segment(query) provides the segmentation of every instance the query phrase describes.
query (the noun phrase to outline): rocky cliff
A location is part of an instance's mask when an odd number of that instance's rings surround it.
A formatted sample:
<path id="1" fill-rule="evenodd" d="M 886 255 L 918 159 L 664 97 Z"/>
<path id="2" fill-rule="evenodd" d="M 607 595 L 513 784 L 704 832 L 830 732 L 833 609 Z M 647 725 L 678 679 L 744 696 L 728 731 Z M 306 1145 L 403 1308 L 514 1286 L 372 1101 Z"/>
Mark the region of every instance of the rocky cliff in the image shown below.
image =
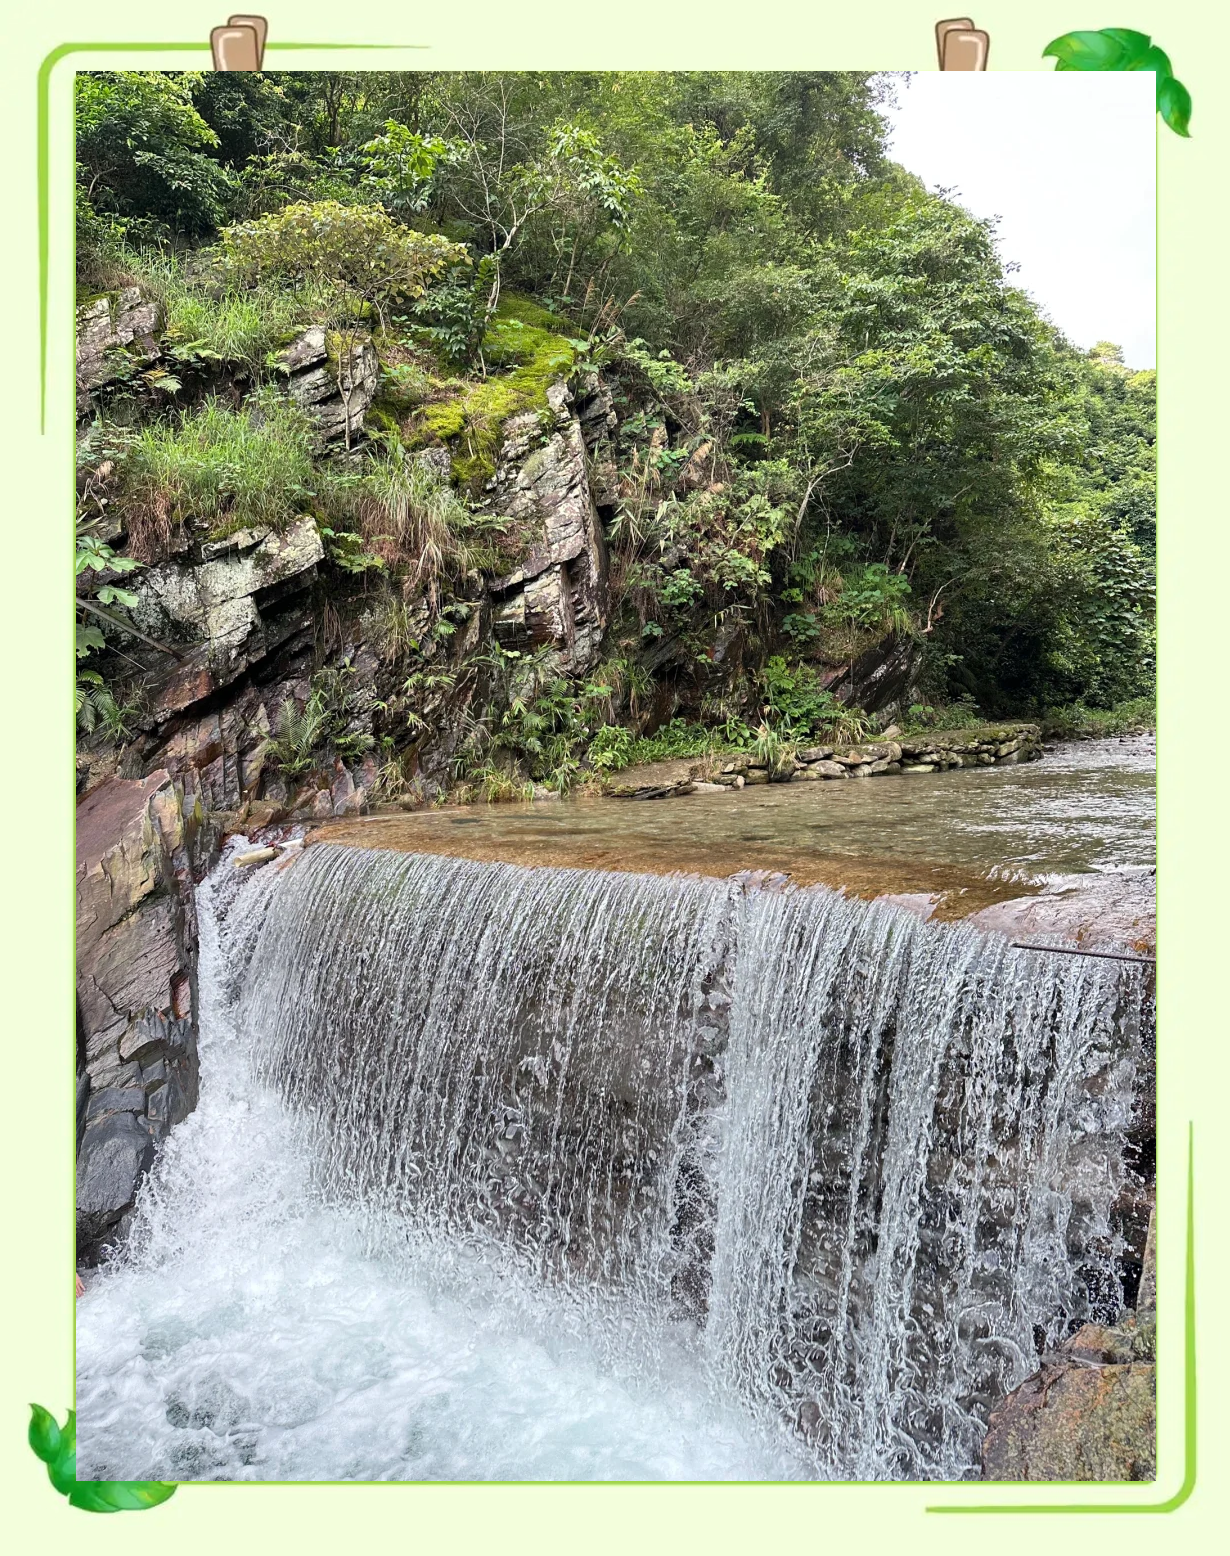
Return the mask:
<path id="1" fill-rule="evenodd" d="M 85 793 L 109 777 L 137 778 L 165 770 L 206 813 L 233 815 L 262 800 L 270 814 L 321 817 L 364 808 L 378 776 L 374 759 L 323 760 L 289 778 L 268 760 L 269 741 L 287 705 L 303 709 L 321 667 L 345 667 L 352 746 L 407 747 L 407 725 L 386 715 L 406 676 L 379 654 L 366 586 L 329 563 L 320 516 L 307 511 L 286 525 L 253 524 L 218 535 L 206 521 L 180 514 L 161 558 L 124 578 L 137 599 L 129 614 L 137 634 L 116 638 L 124 664 L 140 670 L 140 703 L 127 741 L 85 740 L 79 758 L 79 789 Z M 516 563 L 461 588 L 465 627 L 453 644 L 432 636 L 430 612 L 412 601 L 407 610 L 432 679 L 445 687 L 427 706 L 408 766 L 422 800 L 452 781 L 455 754 L 476 689 L 473 673 L 457 674 L 465 658 L 492 643 L 512 658 L 535 655 L 540 674 L 586 675 L 599 658 L 609 621 L 607 548 L 595 496 L 615 419 L 609 384 L 587 371 L 548 386 L 545 410 L 511 415 L 501 429 L 496 467 L 478 504 L 491 524 L 516 536 Z M 316 425 L 319 454 L 344 461 L 363 438 L 381 376 L 372 341 L 359 340 L 338 360 L 319 326 L 294 339 L 278 356 L 279 382 Z M 79 316 L 78 385 L 83 434 L 96 399 L 133 368 L 158 358 L 158 309 L 132 289 L 85 305 Z M 422 463 L 446 486 L 451 474 L 447 448 L 424 449 Z M 107 519 L 106 537 L 122 549 L 127 537 L 122 519 Z"/>

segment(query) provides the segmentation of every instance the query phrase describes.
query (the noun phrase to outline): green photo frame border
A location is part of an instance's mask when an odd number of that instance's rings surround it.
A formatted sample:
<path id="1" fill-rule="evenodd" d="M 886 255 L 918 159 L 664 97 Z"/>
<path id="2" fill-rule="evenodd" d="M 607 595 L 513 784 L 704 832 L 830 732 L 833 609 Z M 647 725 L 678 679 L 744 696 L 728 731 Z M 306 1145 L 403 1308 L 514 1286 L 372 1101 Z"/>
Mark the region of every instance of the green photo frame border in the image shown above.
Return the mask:
<path id="1" fill-rule="evenodd" d="M 925 1506 L 924 1513 L 942 1515 L 1153 1515 L 1174 1513 L 1188 1501 L 1197 1487 L 1198 1433 L 1195 1298 L 1195 1165 L 1194 1122 L 1188 1122 L 1183 1333 L 1183 1478 L 1176 1492 L 1159 1502 L 1090 1502 L 938 1503 Z M 38 67 L 36 86 L 37 124 L 36 128 L 39 322 L 39 434 L 46 435 L 50 293 L 51 78 L 57 65 L 76 54 L 194 54 L 212 60 L 208 44 L 180 41 L 110 41 L 60 43 L 46 54 Z M 269 40 L 267 52 L 426 52 L 430 45 L 412 44 Z M 808 1484 L 842 1488 L 866 1485 L 919 1489 L 920 1482 L 840 1482 L 809 1482 Z M 370 1485 L 376 1482 L 257 1482 L 250 1485 Z M 1023 1486 L 1029 1482 L 982 1481 L 970 1485 Z M 1083 1481 L 1050 1481 L 1047 1486 L 1087 1486 L 1094 1483 Z M 527 1484 L 588 1484 L 576 1482 L 523 1482 Z M 212 1483 L 195 1481 L 176 1484 L 197 1487 Z M 659 1484 L 655 1482 L 620 1482 L 627 1485 Z M 684 1485 L 705 1485 L 709 1482 L 680 1482 Z M 758 1481 L 732 1484 L 765 1485 Z M 393 1482 L 413 1486 L 421 1482 Z"/>

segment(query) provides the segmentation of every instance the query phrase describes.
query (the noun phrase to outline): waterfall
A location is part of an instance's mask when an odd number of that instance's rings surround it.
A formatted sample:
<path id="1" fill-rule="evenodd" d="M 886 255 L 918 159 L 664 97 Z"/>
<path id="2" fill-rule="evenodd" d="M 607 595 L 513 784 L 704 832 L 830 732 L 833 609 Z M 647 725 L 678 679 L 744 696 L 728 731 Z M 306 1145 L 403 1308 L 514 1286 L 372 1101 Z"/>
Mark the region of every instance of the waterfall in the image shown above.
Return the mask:
<path id="1" fill-rule="evenodd" d="M 203 1108 L 168 1144 L 142 1197 L 128 1254 L 104 1277 L 139 1293 L 155 1272 L 171 1270 L 221 1194 L 251 1207 L 232 1235 L 260 1267 L 262 1220 L 310 1224 L 432 1303 L 431 1325 L 449 1308 L 520 1345 L 535 1332 L 554 1362 L 585 1368 L 591 1396 L 621 1379 L 652 1435 L 697 1416 L 695 1434 L 666 1467 L 596 1454 L 592 1474 L 902 1479 L 975 1474 L 987 1412 L 1079 1321 L 1114 1316 L 1121 1301 L 1116 1203 L 1126 1184 L 1145 991 L 1137 966 L 1015 950 L 1004 940 L 821 888 L 782 891 L 753 883 L 517 866 L 317 844 L 245 876 L 225 861 L 202 889 Z M 142 1383 L 151 1422 L 145 1460 L 117 1460 L 114 1427 L 126 1388 L 97 1361 L 105 1320 L 83 1331 L 82 1461 L 135 1476 L 167 1462 L 158 1379 Z M 246 1464 L 318 1462 L 291 1441 L 187 1472 L 244 1475 Z M 458 1477 L 460 1462 L 426 1456 L 411 1470 L 347 1461 L 314 1473 Z M 242 1145 L 220 1109 L 256 1120 L 255 1164 L 235 1164 Z"/>

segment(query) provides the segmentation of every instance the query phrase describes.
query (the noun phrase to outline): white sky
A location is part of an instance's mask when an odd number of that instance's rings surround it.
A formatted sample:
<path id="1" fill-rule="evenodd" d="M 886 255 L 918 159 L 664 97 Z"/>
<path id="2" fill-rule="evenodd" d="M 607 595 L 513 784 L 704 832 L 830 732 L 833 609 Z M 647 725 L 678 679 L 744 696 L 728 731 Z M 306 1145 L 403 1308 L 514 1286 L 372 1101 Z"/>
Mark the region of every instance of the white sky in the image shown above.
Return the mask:
<path id="1" fill-rule="evenodd" d="M 934 70 L 897 82 L 898 108 L 889 112 L 890 156 L 933 188 L 947 188 L 955 200 L 980 218 L 997 216 L 1000 256 L 1020 267 L 1010 280 L 1025 289 L 1074 344 L 1086 349 L 1102 338 L 1122 345 L 1128 365 L 1141 369 L 1155 364 L 1155 136 L 1153 73 L 1011 72 L 942 73 Z"/>

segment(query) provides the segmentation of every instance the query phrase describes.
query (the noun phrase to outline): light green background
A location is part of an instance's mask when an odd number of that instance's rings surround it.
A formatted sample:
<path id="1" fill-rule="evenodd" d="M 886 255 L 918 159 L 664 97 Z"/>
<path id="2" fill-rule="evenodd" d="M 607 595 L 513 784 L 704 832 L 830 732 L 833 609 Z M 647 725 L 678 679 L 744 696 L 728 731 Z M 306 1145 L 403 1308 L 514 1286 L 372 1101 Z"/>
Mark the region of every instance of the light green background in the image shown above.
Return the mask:
<path id="1" fill-rule="evenodd" d="M 1156 1487 L 833 1486 L 187 1486 L 158 1510 L 104 1517 L 77 1512 L 55 1495 L 24 1440 L 29 1400 L 62 1414 L 72 1399 L 72 773 L 70 559 L 72 547 L 71 80 L 73 68 L 208 68 L 207 35 L 225 7 L 58 2 L 23 8 L 11 22 L 3 60 L 5 227 L 1 239 L 4 416 L 0 426 L 4 531 L 0 631 L 4 886 L 0 894 L 4 1084 L 0 1411 L 1 1525 L 38 1550 L 245 1552 L 265 1547 L 316 1552 L 380 1541 L 415 1550 L 621 1552 L 863 1549 L 1085 1551 L 1109 1541 L 1211 1551 L 1230 1523 L 1227 1488 L 1226 1185 L 1230 1180 L 1224 895 L 1229 878 L 1221 583 L 1230 573 L 1230 513 L 1221 472 L 1230 451 L 1230 332 L 1226 324 L 1227 85 L 1230 25 L 1218 0 L 978 3 L 973 19 L 991 33 L 991 70 L 1050 70 L 1039 51 L 1059 32 L 1116 25 L 1153 33 L 1194 97 L 1193 139 L 1183 142 L 1159 125 L 1160 631 L 1160 1031 L 1159 1180 L 1161 1239 L 1160 1455 Z M 467 0 L 426 14 L 381 0 L 350 8 L 314 1 L 270 8 L 271 40 L 428 45 L 427 52 L 277 53 L 267 63 L 289 68 L 936 68 L 933 34 L 944 0 L 871 0 L 845 7 L 785 0 L 716 4 L 629 0 L 603 5 Z M 1195 1126 L 1200 1475 L 1193 1497 L 1161 1519 L 1099 1515 L 937 1517 L 928 1506 L 998 1502 L 1158 1504 L 1183 1483 L 1183 1243 L 1188 1122 Z M 73 40 L 195 40 L 202 54 L 72 55 L 51 74 L 51 297 L 47 435 L 39 437 L 35 141 L 37 68 L 51 50 Z"/>

